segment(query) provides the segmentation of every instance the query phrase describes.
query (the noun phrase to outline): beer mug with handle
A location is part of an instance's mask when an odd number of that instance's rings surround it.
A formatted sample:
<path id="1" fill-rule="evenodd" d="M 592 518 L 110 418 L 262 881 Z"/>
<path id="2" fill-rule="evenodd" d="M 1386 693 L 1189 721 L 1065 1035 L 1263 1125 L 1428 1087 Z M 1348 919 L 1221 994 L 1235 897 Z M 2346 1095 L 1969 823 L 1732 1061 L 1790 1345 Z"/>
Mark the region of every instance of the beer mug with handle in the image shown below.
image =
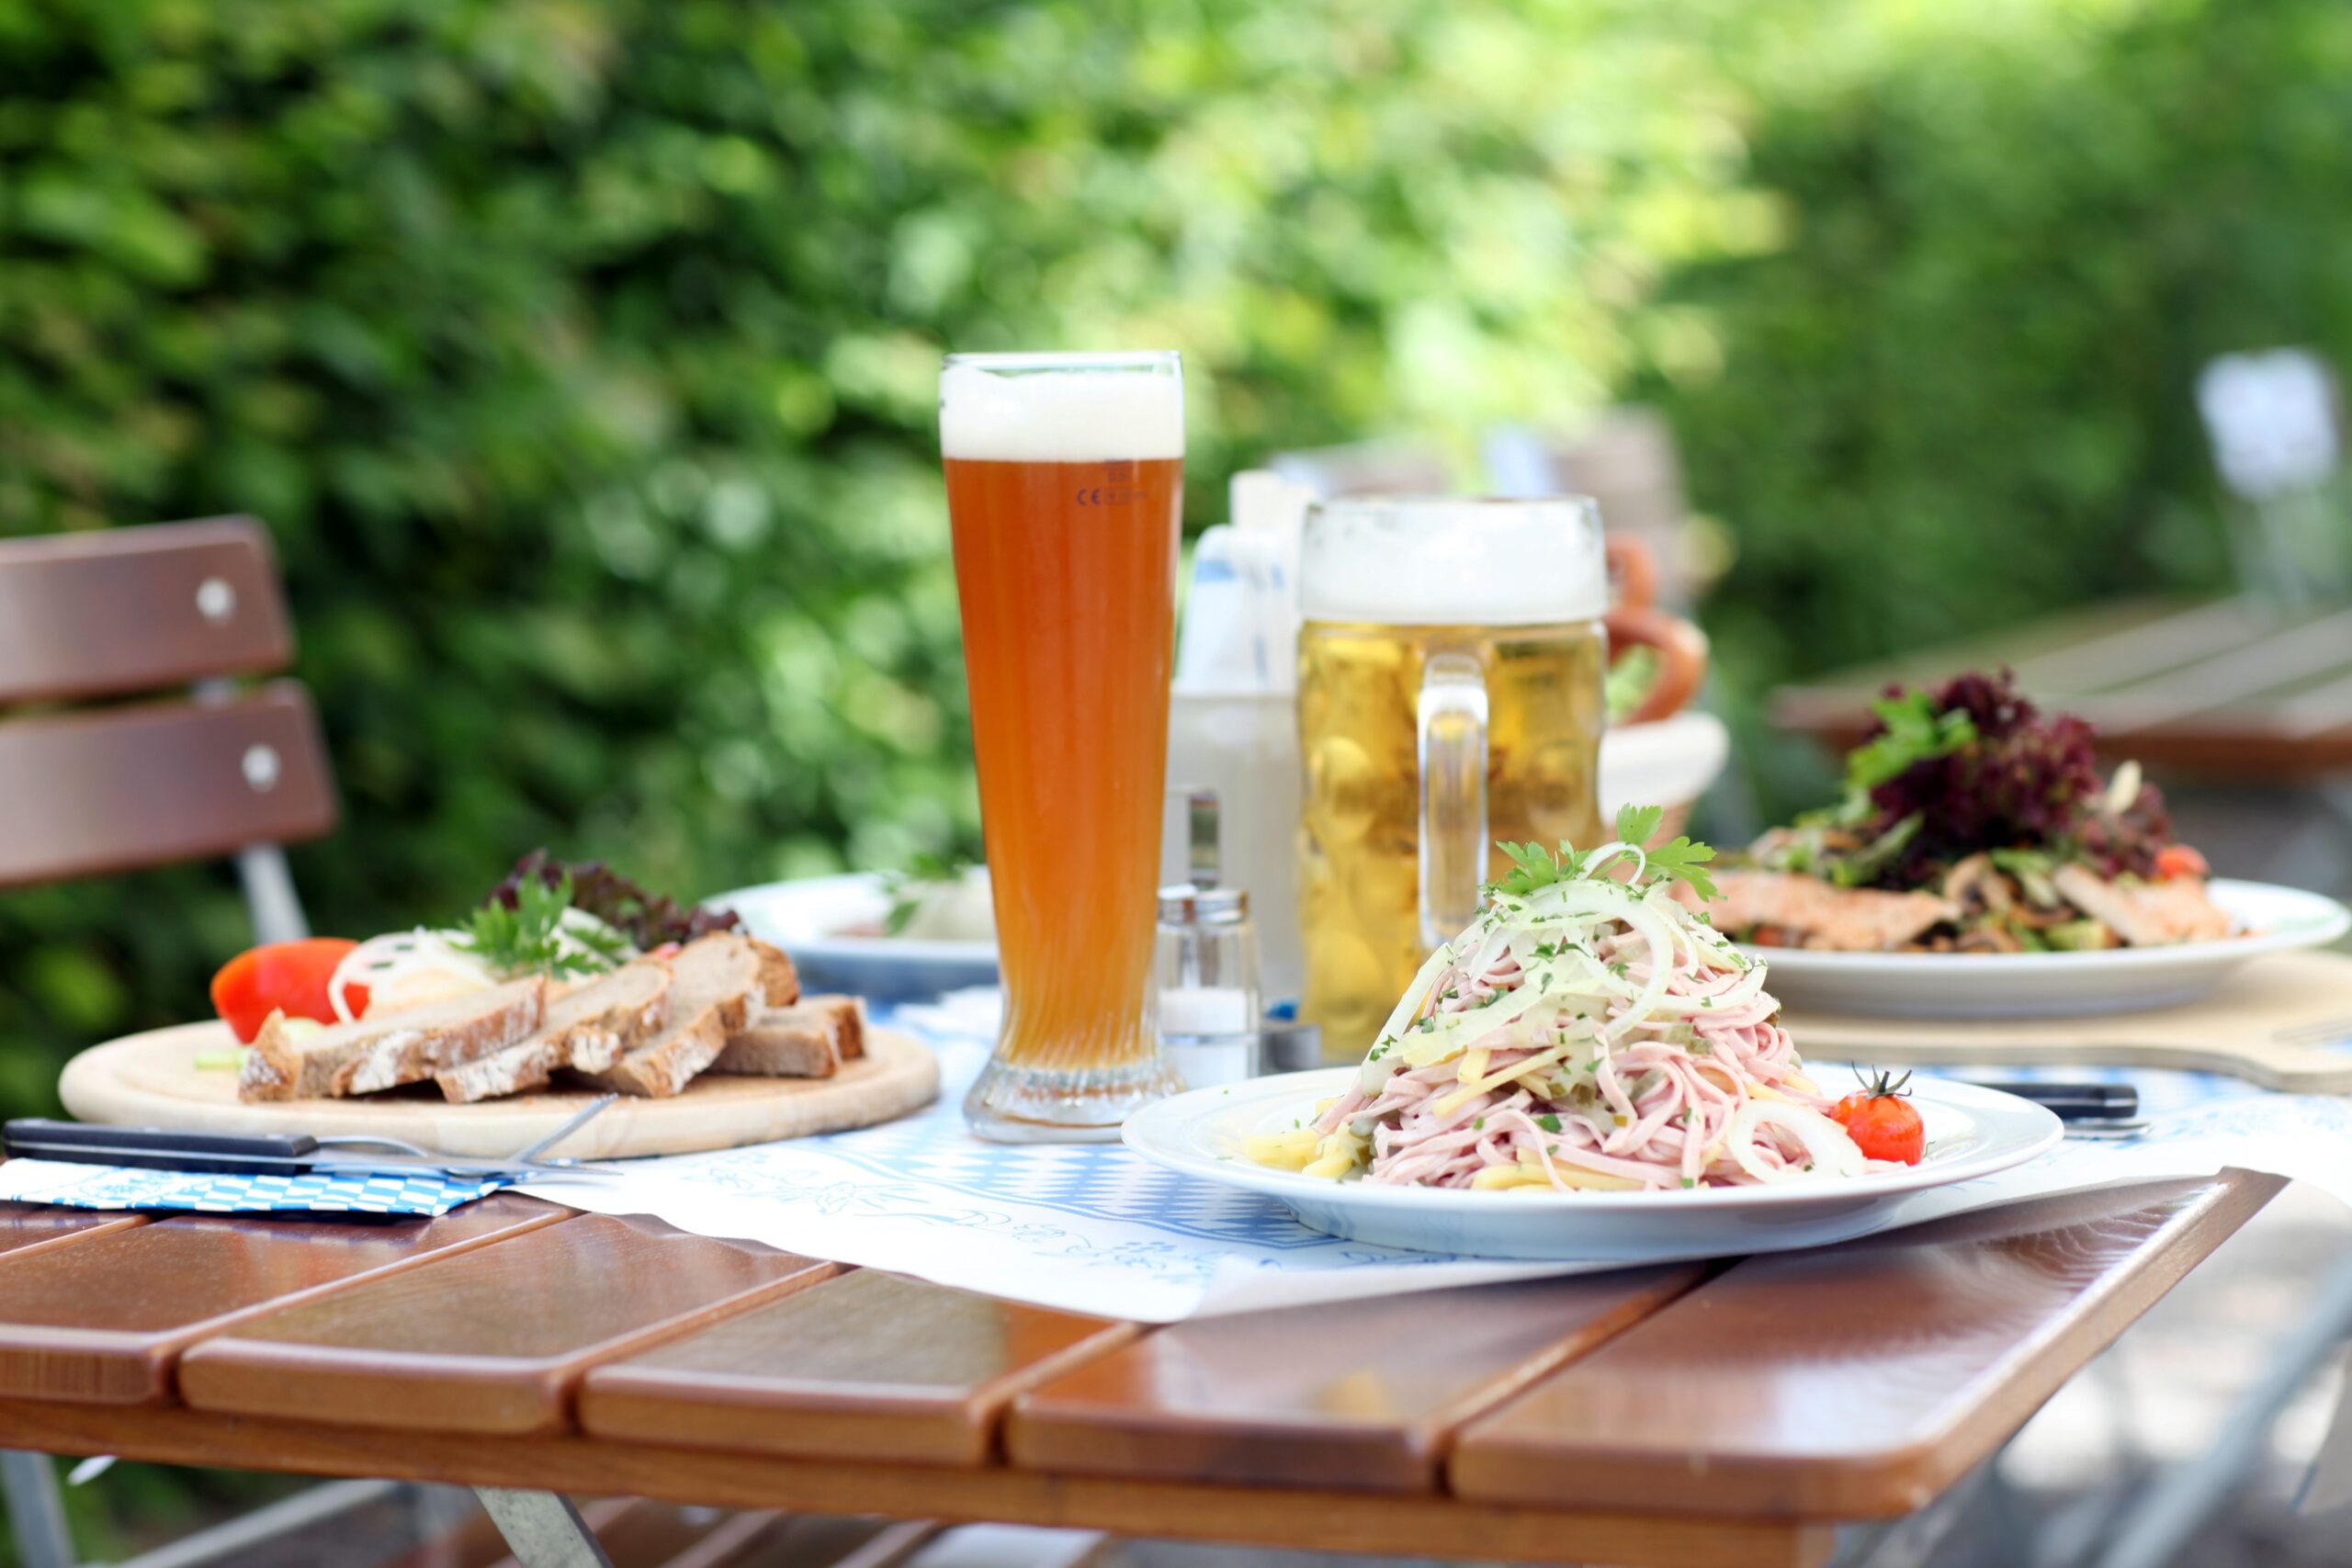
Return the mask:
<path id="1" fill-rule="evenodd" d="M 1306 965 L 1304 1014 L 1322 1027 L 1327 1060 L 1357 1060 L 1428 953 L 1475 917 L 1480 883 L 1504 869 L 1495 840 L 1599 842 L 1598 758 L 1604 724 L 1609 573 L 1599 509 L 1584 497 L 1529 500 L 1356 499 L 1325 502 L 1309 513 L 1302 545 L 1298 725 L 1306 774 L 1300 889 Z"/>

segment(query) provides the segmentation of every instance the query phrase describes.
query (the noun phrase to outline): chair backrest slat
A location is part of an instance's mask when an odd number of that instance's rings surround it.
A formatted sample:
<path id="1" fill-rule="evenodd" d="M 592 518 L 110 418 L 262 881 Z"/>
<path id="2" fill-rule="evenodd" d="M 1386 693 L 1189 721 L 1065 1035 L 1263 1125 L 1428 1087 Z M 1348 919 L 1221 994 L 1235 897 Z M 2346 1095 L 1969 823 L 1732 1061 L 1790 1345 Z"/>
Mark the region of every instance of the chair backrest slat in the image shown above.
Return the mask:
<path id="1" fill-rule="evenodd" d="M 0 722 L 0 887 L 77 877 L 225 854 L 246 846 L 317 838 L 333 828 L 337 810 L 329 765 L 313 707 L 300 683 L 285 680 L 220 704 L 181 702 L 25 716 Z"/>
<path id="2" fill-rule="evenodd" d="M 179 524 L 0 541 L 0 704 L 47 702 L 126 694 L 186 685 L 209 677 L 274 672 L 290 662 L 293 642 L 267 534 L 250 517 L 236 516 Z"/>

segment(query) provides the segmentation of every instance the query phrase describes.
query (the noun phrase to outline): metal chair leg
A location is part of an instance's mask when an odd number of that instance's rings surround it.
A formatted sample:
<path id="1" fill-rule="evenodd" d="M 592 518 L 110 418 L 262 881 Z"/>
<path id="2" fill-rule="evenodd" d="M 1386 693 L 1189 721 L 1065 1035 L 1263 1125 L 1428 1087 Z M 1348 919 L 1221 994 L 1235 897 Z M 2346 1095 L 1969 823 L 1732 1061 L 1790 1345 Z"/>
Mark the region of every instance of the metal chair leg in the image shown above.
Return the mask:
<path id="1" fill-rule="evenodd" d="M 612 1568 L 612 1564 L 573 1504 L 560 1494 L 477 1486 L 476 1493 L 523 1568 Z"/>
<path id="2" fill-rule="evenodd" d="M 262 943 L 297 941 L 308 936 L 309 929 L 282 851 L 274 845 L 247 847 L 237 853 L 236 863 L 256 940 Z"/>
<path id="3" fill-rule="evenodd" d="M 2304 1319 L 2270 1350 L 2267 1365 L 2204 1453 L 2154 1479 L 2144 1493 L 2112 1523 L 2096 1568 L 2159 1568 L 2173 1559 L 2257 1463 L 2269 1433 L 2282 1410 L 2352 1331 L 2352 1257 L 2339 1260 Z"/>
<path id="4" fill-rule="evenodd" d="M 17 1450 L 0 1450 L 0 1489 L 4 1489 L 10 1527 L 23 1568 L 73 1568 L 76 1561 L 53 1461 L 46 1454 Z"/>

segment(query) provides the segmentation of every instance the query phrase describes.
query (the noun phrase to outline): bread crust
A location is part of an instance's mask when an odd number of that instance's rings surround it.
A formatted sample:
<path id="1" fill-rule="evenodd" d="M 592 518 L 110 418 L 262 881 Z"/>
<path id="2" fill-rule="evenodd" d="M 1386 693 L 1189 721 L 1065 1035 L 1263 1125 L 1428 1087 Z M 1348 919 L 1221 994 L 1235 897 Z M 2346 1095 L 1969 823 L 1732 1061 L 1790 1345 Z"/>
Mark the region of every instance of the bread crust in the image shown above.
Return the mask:
<path id="1" fill-rule="evenodd" d="M 746 938 L 749 946 L 758 958 L 760 968 L 760 981 L 768 1008 L 785 1008 L 792 1006 L 801 998 L 801 987 L 794 961 L 783 950 L 756 938 Z"/>

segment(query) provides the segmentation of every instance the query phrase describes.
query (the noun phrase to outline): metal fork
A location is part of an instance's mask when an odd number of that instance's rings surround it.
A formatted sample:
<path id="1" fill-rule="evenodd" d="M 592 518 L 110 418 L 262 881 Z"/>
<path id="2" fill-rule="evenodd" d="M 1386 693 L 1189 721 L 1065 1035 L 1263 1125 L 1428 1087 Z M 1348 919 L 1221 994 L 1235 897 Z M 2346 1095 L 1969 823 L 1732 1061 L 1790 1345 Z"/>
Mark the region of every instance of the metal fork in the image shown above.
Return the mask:
<path id="1" fill-rule="evenodd" d="M 587 1163 L 571 1156 L 537 1159 L 544 1151 L 557 1145 L 621 1098 L 611 1092 L 595 1100 L 544 1136 L 507 1158 L 517 1164 L 532 1163 L 546 1168 L 580 1168 Z M 322 1147 L 387 1151 L 429 1159 L 439 1156 L 439 1151 L 429 1150 L 399 1138 L 345 1134 L 317 1137 L 312 1140 Z"/>

